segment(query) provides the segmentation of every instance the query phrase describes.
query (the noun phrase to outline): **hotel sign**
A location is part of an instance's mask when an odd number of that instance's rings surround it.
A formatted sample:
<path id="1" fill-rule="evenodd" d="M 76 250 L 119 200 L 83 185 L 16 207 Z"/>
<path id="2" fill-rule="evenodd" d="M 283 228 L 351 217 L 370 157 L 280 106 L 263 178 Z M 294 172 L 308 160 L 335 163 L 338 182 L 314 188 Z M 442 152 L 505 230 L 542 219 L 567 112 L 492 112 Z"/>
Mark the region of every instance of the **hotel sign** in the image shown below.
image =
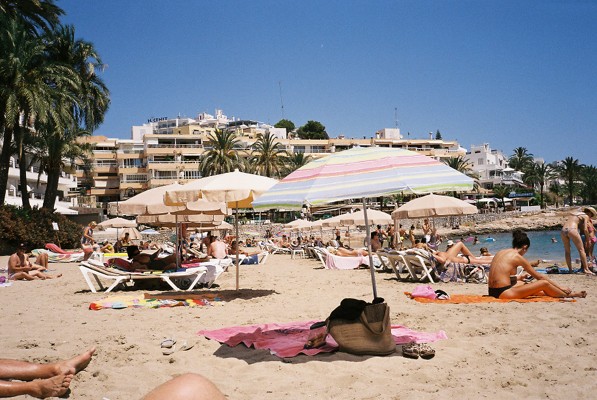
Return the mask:
<path id="1" fill-rule="evenodd" d="M 163 121 L 168 119 L 168 117 L 156 117 L 154 118 L 150 118 L 146 121 L 149 123 Z"/>
<path id="2" fill-rule="evenodd" d="M 525 193 L 518 193 L 512 192 L 507 196 L 510 198 L 530 197 L 534 197 L 534 193 L 533 192 Z"/>

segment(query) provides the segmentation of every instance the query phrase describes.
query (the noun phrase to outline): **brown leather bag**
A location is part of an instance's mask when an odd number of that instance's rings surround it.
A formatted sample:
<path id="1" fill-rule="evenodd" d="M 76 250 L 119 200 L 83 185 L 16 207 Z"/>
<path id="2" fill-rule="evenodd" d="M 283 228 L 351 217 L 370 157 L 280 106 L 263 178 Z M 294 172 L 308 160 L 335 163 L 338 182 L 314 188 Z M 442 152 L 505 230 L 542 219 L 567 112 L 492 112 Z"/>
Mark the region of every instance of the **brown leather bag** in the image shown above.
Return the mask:
<path id="1" fill-rule="evenodd" d="M 389 313 L 389 307 L 385 302 L 373 304 L 367 304 L 356 320 L 352 320 L 337 318 L 328 318 L 327 323 L 329 333 L 339 345 L 339 350 L 347 353 L 359 355 L 388 355 L 395 352 L 396 346 L 391 331 L 391 327 Z"/>

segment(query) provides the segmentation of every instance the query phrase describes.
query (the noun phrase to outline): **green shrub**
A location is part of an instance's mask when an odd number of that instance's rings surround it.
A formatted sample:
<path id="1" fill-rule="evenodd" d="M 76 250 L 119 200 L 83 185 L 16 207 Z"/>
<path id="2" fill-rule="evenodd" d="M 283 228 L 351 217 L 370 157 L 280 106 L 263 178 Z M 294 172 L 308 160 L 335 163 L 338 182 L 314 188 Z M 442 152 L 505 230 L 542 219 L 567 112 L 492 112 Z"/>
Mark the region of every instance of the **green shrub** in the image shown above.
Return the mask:
<path id="1" fill-rule="evenodd" d="M 34 208 L 28 212 L 19 207 L 8 205 L 0 206 L 0 254 L 4 255 L 12 254 L 19 243 L 26 243 L 29 249 L 40 248 L 44 248 L 46 243 L 55 243 L 58 241 L 63 248 L 75 248 L 80 247 L 80 239 L 83 228 L 79 225 L 60 214 L 50 212 L 45 209 Z M 54 231 L 52 224 L 54 222 L 58 223 L 59 231 Z"/>

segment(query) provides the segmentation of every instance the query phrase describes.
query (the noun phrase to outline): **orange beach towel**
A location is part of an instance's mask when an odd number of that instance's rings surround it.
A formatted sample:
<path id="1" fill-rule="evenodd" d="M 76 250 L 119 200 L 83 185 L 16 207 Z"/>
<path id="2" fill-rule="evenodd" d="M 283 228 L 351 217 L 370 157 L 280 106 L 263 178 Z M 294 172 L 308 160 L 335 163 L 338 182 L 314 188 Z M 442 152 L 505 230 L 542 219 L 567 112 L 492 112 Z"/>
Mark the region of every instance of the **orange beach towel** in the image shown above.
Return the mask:
<path id="1" fill-rule="evenodd" d="M 486 303 L 499 303 L 518 302 L 522 303 L 537 302 L 575 302 L 576 300 L 569 298 L 557 298 L 546 296 L 535 296 L 523 299 L 500 299 L 489 296 L 478 295 L 458 294 L 450 295 L 450 299 L 446 300 L 422 298 L 420 297 L 413 298 L 410 292 L 404 292 L 406 296 L 415 300 L 421 303 L 432 303 L 455 304 Z"/>

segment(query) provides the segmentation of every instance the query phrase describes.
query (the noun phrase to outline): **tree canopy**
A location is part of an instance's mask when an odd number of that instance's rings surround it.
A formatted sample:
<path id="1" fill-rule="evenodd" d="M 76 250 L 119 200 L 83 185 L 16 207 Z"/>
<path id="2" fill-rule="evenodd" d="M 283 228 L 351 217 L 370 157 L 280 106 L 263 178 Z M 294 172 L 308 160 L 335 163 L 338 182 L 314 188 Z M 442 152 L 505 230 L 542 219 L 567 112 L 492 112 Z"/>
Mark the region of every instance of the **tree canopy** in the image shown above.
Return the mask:
<path id="1" fill-rule="evenodd" d="M 326 129 L 324 125 L 317 121 L 309 120 L 306 124 L 300 127 L 297 131 L 299 138 L 304 139 L 329 139 Z"/>
<path id="2" fill-rule="evenodd" d="M 289 133 L 295 130 L 295 124 L 291 121 L 287 119 L 281 119 L 281 120 L 277 122 L 274 126 L 276 128 L 285 128 L 287 132 L 288 133 Z"/>

